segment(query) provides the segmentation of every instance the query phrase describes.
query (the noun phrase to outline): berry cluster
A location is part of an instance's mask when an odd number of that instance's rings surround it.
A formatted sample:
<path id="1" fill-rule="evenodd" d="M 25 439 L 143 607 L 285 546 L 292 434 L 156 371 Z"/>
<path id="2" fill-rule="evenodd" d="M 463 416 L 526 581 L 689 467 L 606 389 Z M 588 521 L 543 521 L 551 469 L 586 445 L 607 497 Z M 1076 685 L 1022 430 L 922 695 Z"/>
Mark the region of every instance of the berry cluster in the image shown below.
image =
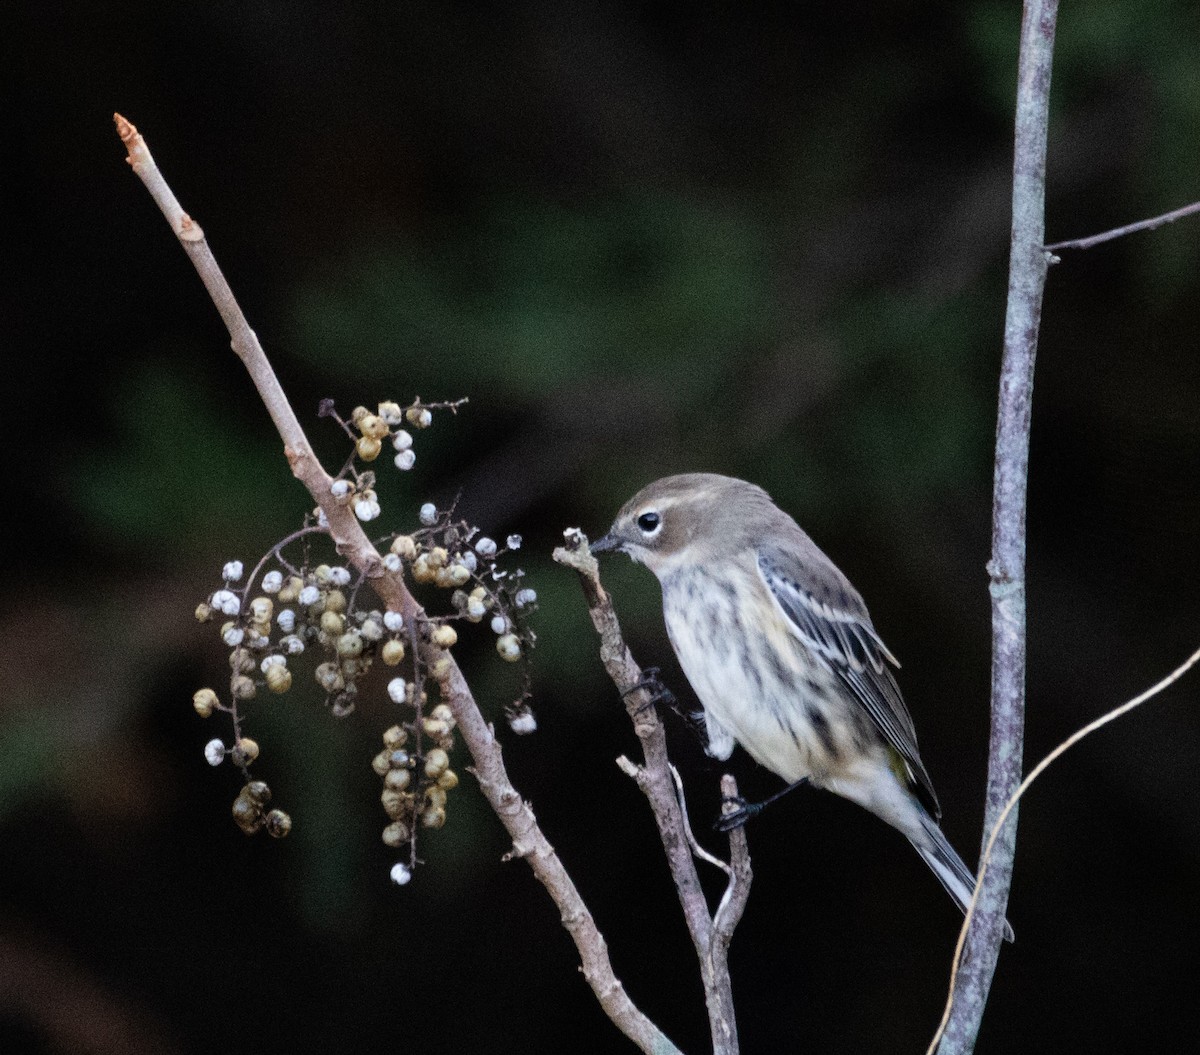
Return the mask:
<path id="1" fill-rule="evenodd" d="M 248 703 L 262 693 L 283 694 L 293 686 L 293 670 L 316 655 L 312 673 L 334 717 L 348 716 L 370 687 L 369 674 L 376 660 L 397 672 L 386 684 L 386 696 L 404 711 L 401 719 L 383 733 L 383 749 L 371 762 L 384 784 L 382 802 L 389 821 L 382 838 L 390 848 L 409 847 L 408 861 L 393 868 L 393 880 L 407 883 L 415 866 L 417 830 L 439 828 L 445 823 L 447 795 L 459 782 L 450 764 L 456 722 L 450 706 L 444 700 L 429 709 L 429 690 L 440 687 L 451 667 L 450 651 L 459 641 L 455 624 L 489 621 L 500 657 L 523 666 L 521 695 L 507 710 L 511 729 L 522 734 L 537 728 L 530 706 L 528 654 L 536 639 L 527 619 L 536 607 L 536 593 L 523 584 L 524 572 L 502 568 L 499 563 L 522 545 L 516 534 L 501 545 L 429 502 L 420 509 L 417 529 L 377 540 L 387 571 L 403 575 L 416 590 L 426 585 L 451 591 L 449 613 L 411 618 L 370 606 L 364 576 L 343 566 L 314 562 L 312 542 L 330 533 L 320 510 L 304 527 L 276 544 L 247 575 L 242 561 L 229 561 L 222 570 L 222 585 L 195 609 L 198 621 L 217 624 L 222 641 L 229 649 L 230 676 L 228 704 L 210 687 L 196 692 L 192 705 L 202 718 L 220 710 L 231 717 L 232 740 L 215 739 L 206 744 L 205 757 L 214 766 L 228 759 L 242 772 L 243 786 L 232 808 L 235 821 L 247 835 L 263 830 L 278 838 L 288 833 L 292 820 L 281 809 L 268 809 L 272 791 L 249 771 L 259 755 L 259 744 L 242 733 Z M 458 404 L 419 404 L 405 408 L 381 402 L 378 415 L 357 407 L 345 429 L 355 440 L 355 452 L 330 489 L 335 502 L 352 503 L 360 520 L 373 520 L 379 513 L 371 474 L 354 463 L 378 457 L 383 439 L 391 435 L 399 468 L 412 466 L 411 436 L 399 424 L 427 427 L 434 409 Z M 331 404 L 325 403 L 321 414 L 338 418 Z"/>

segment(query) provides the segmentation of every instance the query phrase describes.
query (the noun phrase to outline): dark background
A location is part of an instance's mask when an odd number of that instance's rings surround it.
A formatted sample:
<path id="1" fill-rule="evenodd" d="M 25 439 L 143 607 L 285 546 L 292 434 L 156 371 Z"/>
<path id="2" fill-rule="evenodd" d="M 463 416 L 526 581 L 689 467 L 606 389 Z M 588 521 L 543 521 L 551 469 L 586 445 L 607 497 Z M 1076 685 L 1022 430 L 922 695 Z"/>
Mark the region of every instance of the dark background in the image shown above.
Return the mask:
<path id="1" fill-rule="evenodd" d="M 316 403 L 470 397 L 470 406 L 419 437 L 413 473 L 380 472 L 387 528 L 409 525 L 420 501 L 452 499 L 490 534 L 524 533 L 523 565 L 539 592 L 535 738 L 504 737 L 510 769 L 593 909 L 630 995 L 686 1051 L 708 1047 L 697 970 L 646 808 L 612 759 L 637 745 L 601 669 L 575 580 L 548 558 L 566 525 L 599 535 L 625 497 L 660 474 L 701 468 L 754 478 L 802 522 L 856 582 L 894 652 L 952 840 L 972 861 L 979 845 L 987 736 L 990 459 L 1004 304 L 1017 3 L 612 4 L 138 3 L 9 5 L 2 18 L 3 188 L 6 501 L 0 697 L 0 1052 L 629 1051 L 594 1003 L 552 906 L 521 863 L 502 864 L 503 832 L 466 779 L 412 886 L 392 888 L 371 756 L 390 717 L 382 695 L 345 722 L 330 718 L 308 678 L 252 716 L 265 774 L 296 823 L 290 840 L 245 839 L 229 819 L 236 775 L 204 765 L 201 745 L 226 730 L 193 714 L 191 692 L 227 676 L 222 647 L 191 615 L 231 556 L 251 561 L 299 522 L 308 504 L 188 262 L 127 165 L 110 120 L 116 108 L 140 126 L 184 206 L 199 220 L 328 465 L 344 454 Z M 1195 220 L 1068 257 L 1050 273 L 1038 371 L 1031 466 L 1029 759 L 1164 674 L 1198 644 L 1200 227 Z M 1003 953 L 979 1051 L 1100 1053 L 1175 1046 L 1193 1031 L 1199 933 L 1196 676 L 1068 754 L 1023 804 L 1011 917 L 1019 939 Z M 940 1016 L 958 916 L 904 839 L 832 795 L 795 793 L 752 826 L 755 889 L 731 954 L 744 1051 L 920 1052 Z M 1062 11 L 1050 135 L 1048 237 L 1076 237 L 1200 198 L 1200 33 L 1191 4 L 1109 0 Z M 679 693 L 651 576 L 621 560 L 605 569 L 639 660 L 661 664 Z M 480 699 L 497 721 L 516 688 L 482 628 L 459 648 Z M 713 815 L 717 772 L 671 721 L 697 819 Z M 733 769 L 752 796 L 777 786 L 739 753 Z"/>

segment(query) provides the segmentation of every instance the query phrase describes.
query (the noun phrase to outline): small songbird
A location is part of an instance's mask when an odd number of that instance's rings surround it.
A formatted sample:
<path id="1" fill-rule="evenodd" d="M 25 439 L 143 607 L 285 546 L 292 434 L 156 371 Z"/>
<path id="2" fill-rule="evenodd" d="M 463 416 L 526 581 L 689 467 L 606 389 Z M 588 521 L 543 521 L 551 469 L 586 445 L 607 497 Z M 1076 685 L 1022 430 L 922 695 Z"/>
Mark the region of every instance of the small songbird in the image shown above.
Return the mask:
<path id="1" fill-rule="evenodd" d="M 620 510 L 609 533 L 591 546 L 593 553 L 620 551 L 648 567 L 661 582 L 666 631 L 683 670 L 703 707 L 709 755 L 724 760 L 739 742 L 756 761 L 792 784 L 807 782 L 856 802 L 905 834 L 964 912 L 976 880 L 939 829 L 940 808 L 929 776 L 920 759 L 914 725 L 888 665 L 899 665 L 875 630 L 863 600 L 844 575 L 799 526 L 758 486 L 721 475 L 696 473 L 663 478 L 642 489 Z"/>

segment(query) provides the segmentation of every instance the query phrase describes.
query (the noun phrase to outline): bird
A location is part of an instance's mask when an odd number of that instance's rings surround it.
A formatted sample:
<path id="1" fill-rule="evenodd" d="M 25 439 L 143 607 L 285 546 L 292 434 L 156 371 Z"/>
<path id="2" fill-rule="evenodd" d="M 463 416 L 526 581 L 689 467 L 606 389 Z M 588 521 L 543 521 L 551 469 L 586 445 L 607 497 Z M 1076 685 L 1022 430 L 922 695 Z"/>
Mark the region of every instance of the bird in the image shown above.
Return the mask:
<path id="1" fill-rule="evenodd" d="M 647 567 L 660 581 L 667 635 L 686 677 L 702 706 L 708 755 L 725 761 L 739 743 L 754 760 L 793 786 L 805 783 L 833 792 L 865 808 L 905 835 L 964 914 L 977 881 L 938 826 L 941 812 L 932 781 L 920 757 L 914 725 L 891 669 L 900 665 L 874 627 L 864 601 L 848 579 L 799 525 L 756 484 L 708 472 L 664 477 L 643 488 L 620 509 L 608 533 L 590 546 L 593 555 L 619 551 Z M 1012 927 L 1005 921 L 1005 938 L 1013 941 Z"/>

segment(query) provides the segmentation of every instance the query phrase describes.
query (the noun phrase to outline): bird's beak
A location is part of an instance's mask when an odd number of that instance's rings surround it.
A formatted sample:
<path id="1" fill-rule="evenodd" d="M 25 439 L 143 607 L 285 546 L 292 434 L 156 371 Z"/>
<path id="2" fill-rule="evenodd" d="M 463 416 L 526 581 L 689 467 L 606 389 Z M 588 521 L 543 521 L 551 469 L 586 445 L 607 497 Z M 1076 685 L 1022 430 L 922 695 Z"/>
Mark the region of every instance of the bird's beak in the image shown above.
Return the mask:
<path id="1" fill-rule="evenodd" d="M 591 554 L 596 555 L 603 553 L 619 551 L 623 548 L 623 542 L 613 534 L 610 533 L 590 544 L 590 550 Z"/>

